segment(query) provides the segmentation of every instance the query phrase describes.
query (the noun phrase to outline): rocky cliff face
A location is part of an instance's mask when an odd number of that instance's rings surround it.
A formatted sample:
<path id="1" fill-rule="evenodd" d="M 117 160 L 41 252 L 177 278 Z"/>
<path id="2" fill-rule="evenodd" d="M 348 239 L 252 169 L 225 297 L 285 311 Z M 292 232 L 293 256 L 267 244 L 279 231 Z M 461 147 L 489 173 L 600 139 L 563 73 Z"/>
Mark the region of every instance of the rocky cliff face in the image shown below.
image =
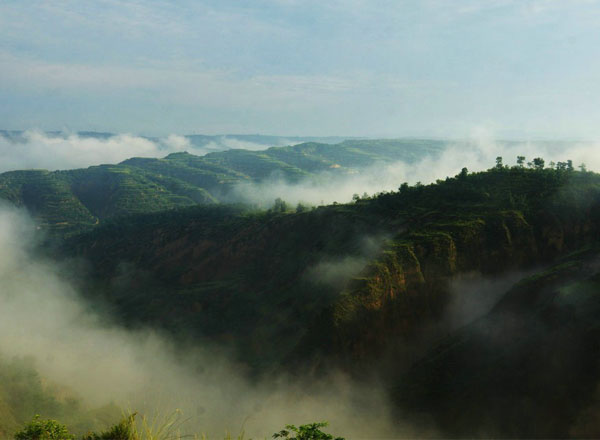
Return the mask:
<path id="1" fill-rule="evenodd" d="M 514 210 L 485 213 L 470 220 L 450 224 L 442 223 L 407 231 L 398 235 L 339 296 L 320 318 L 313 331 L 323 336 L 307 335 L 306 345 L 320 344 L 325 352 L 336 352 L 346 363 L 367 364 L 392 350 L 399 352 L 414 345 L 416 339 L 427 333 L 428 338 L 442 337 L 448 330 L 443 326 L 435 328 L 443 318 L 450 296 L 450 288 L 453 278 L 462 273 L 476 273 L 489 277 L 499 277 L 512 271 L 523 270 L 547 264 L 556 258 L 595 240 L 599 233 L 595 202 L 591 202 L 578 218 L 565 220 L 548 211 L 539 211 L 527 218 L 522 212 Z"/>

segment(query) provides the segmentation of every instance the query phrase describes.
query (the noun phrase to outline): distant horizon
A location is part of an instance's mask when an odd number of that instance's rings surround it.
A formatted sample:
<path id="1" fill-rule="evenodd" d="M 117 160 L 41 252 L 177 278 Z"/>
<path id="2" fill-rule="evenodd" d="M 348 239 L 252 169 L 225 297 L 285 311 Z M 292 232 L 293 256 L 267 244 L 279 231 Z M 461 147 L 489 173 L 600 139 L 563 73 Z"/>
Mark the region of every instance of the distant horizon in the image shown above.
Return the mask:
<path id="1" fill-rule="evenodd" d="M 74 135 L 83 136 L 90 134 L 105 135 L 109 136 L 128 135 L 152 139 L 162 139 L 172 135 L 188 137 L 195 136 L 218 137 L 236 136 L 243 137 L 254 136 L 278 138 L 302 139 L 309 138 L 322 139 L 373 140 L 401 140 L 405 139 L 451 141 L 465 142 L 477 140 L 479 136 L 452 136 L 419 134 L 415 135 L 379 136 L 375 135 L 355 136 L 348 136 L 337 134 L 321 135 L 309 134 L 305 135 L 295 134 L 278 134 L 259 132 L 235 133 L 185 132 L 180 133 L 168 132 L 157 134 L 149 134 L 141 132 L 125 131 L 112 131 L 83 129 L 79 130 L 61 129 L 55 129 L 43 130 L 38 128 L 12 129 L 0 128 L 0 133 L 24 133 L 29 131 L 50 134 Z M 541 135 L 523 135 L 519 137 L 505 136 L 494 136 L 486 135 L 487 138 L 496 142 L 582 142 L 587 143 L 598 142 L 598 139 L 581 137 L 573 137 L 547 136 Z"/>

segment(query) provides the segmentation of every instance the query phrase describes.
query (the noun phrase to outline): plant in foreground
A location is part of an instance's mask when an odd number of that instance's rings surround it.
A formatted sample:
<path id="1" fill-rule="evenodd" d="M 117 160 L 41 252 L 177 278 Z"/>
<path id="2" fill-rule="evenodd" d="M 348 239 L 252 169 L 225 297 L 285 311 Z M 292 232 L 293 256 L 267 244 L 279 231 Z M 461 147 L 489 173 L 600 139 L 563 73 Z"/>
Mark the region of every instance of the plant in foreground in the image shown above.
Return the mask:
<path id="1" fill-rule="evenodd" d="M 133 413 L 123 418 L 118 424 L 116 424 L 106 431 L 99 434 L 93 433 L 84 436 L 82 440 L 132 440 L 137 439 L 135 432 L 134 420 L 137 413 Z"/>
<path id="2" fill-rule="evenodd" d="M 284 440 L 333 440 L 333 435 L 325 433 L 319 429 L 325 427 L 329 424 L 326 422 L 319 422 L 303 425 L 297 427 L 293 425 L 286 425 L 284 430 L 276 433 L 271 436 L 275 439 L 280 438 Z M 336 437 L 335 440 L 345 440 L 341 437 Z"/>
<path id="3" fill-rule="evenodd" d="M 36 415 L 31 422 L 27 424 L 19 431 L 14 436 L 15 440 L 74 440 L 75 437 L 69 433 L 65 425 L 63 425 L 56 421 L 51 419 L 45 420 L 40 420 L 40 416 Z"/>
<path id="4" fill-rule="evenodd" d="M 139 422 L 135 420 L 137 413 L 132 413 L 124 417 L 119 423 L 100 433 L 90 433 L 82 437 L 82 440 L 180 440 L 185 437 L 179 433 L 179 427 L 182 423 L 180 411 L 175 412 L 161 420 L 155 419 L 150 422 L 143 416 Z M 69 433 L 66 427 L 53 419 L 41 420 L 39 415 L 36 415 L 31 422 L 27 423 L 23 428 L 14 435 L 14 440 L 75 440 L 75 436 Z M 324 433 L 321 428 L 328 426 L 327 422 L 321 422 L 298 426 L 286 425 L 284 429 L 272 435 L 273 439 L 290 440 L 344 440 L 341 436 L 334 439 L 331 434 Z M 184 438 L 190 438 L 206 440 L 205 435 Z M 224 440 L 234 440 L 228 433 Z M 243 440 L 243 432 L 235 440 Z"/>

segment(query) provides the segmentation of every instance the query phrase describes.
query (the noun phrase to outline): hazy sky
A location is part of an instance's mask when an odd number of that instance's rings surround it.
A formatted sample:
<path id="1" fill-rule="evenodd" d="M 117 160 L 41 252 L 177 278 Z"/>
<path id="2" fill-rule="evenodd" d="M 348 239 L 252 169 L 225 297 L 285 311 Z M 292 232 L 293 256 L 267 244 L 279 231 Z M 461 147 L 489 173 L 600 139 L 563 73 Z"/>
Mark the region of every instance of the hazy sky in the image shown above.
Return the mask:
<path id="1" fill-rule="evenodd" d="M 241 1 L 224 0 L 138 1 L 106 0 L 0 0 L 0 128 L 98 130 L 157 135 L 172 133 L 266 133 L 288 135 L 425 136 L 465 136 L 482 128 L 501 136 L 596 138 L 600 133 L 600 3 L 592 0 L 393 0 L 263 0 Z"/>

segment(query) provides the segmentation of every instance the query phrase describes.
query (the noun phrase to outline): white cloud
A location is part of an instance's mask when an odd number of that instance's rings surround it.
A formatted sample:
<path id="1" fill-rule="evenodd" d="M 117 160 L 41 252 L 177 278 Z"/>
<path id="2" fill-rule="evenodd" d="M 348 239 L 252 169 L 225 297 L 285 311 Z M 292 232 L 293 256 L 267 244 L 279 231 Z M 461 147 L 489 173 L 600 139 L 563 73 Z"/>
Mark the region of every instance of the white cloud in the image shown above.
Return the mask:
<path id="1" fill-rule="evenodd" d="M 188 138 L 176 134 L 172 134 L 163 140 L 164 145 L 171 151 L 185 151 L 193 148 Z"/>
<path id="2" fill-rule="evenodd" d="M 263 150 L 275 145 L 269 145 L 251 142 L 229 136 L 220 136 L 204 145 L 193 145 L 187 137 L 175 134 L 155 140 L 129 134 L 117 134 L 106 137 L 82 136 L 75 134 L 50 134 L 35 130 L 29 130 L 16 137 L 7 137 L 0 135 L 0 172 L 24 169 L 46 169 L 50 170 L 82 168 L 102 164 L 116 164 L 133 157 L 161 158 L 171 153 L 186 151 L 199 156 L 212 152 L 234 149 L 244 149 L 254 151 Z M 278 137 L 277 145 L 290 145 L 294 143 Z"/>
<path id="3" fill-rule="evenodd" d="M 0 136 L 0 172 L 12 170 L 37 168 L 53 170 L 78 168 L 108 163 L 114 164 L 131 157 L 163 157 L 167 152 L 156 143 L 144 138 L 126 134 L 121 134 L 105 138 L 81 137 L 75 134 L 67 135 L 49 135 L 39 131 L 25 131 L 20 139 L 15 140 Z"/>
<path id="4" fill-rule="evenodd" d="M 505 164 L 515 165 L 517 156 L 524 155 L 529 162 L 536 157 L 544 158 L 546 163 L 573 160 L 575 167 L 584 162 L 589 170 L 600 170 L 600 144 L 593 142 L 512 142 L 496 141 L 490 131 L 483 129 L 476 129 L 470 140 L 452 143 L 438 156 L 426 156 L 415 163 L 406 163 L 401 161 L 389 163 L 378 163 L 368 167 L 356 170 L 350 174 L 342 174 L 329 172 L 323 173 L 315 178 L 306 179 L 298 183 L 292 184 L 286 182 L 278 176 L 260 183 L 241 183 L 233 189 L 232 199 L 250 201 L 266 207 L 271 206 L 276 198 L 281 198 L 290 204 L 305 203 L 313 205 L 331 204 L 335 201 L 342 203 L 349 202 L 354 194 L 361 195 L 365 192 L 372 195 L 382 191 L 396 190 L 404 181 L 413 184 L 420 182 L 425 184 L 457 175 L 464 166 L 471 172 L 485 170 L 494 167 L 496 157 L 502 156 Z"/>

